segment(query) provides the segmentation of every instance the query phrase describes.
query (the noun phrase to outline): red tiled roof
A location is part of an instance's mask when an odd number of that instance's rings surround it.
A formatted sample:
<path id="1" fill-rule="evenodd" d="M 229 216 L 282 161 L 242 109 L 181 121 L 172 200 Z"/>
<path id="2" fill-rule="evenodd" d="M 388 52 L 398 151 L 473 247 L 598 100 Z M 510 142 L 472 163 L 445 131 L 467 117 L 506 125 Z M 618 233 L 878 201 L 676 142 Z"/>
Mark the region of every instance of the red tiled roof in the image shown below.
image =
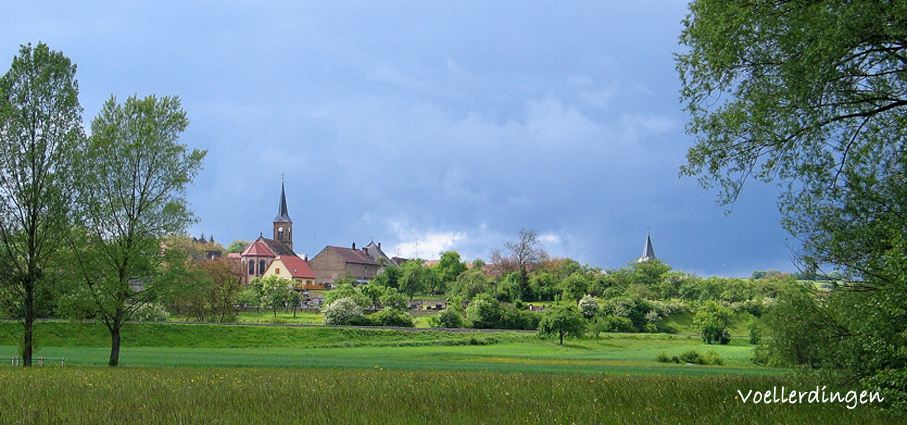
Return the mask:
<path id="1" fill-rule="evenodd" d="M 316 277 L 306 261 L 297 256 L 293 255 L 294 256 L 279 256 L 274 260 L 282 262 L 287 271 L 289 272 L 293 278 L 315 279 Z"/>
<path id="2" fill-rule="evenodd" d="M 253 256 L 266 257 L 289 256 L 296 256 L 296 254 L 285 244 L 276 240 L 259 237 L 258 239 L 249 245 L 241 255 L 243 257 Z"/>
<path id="3" fill-rule="evenodd" d="M 259 239 L 254 242 L 247 247 L 245 251 L 240 255 L 243 257 L 252 256 L 271 257 L 275 257 L 276 255 L 260 237 Z"/>

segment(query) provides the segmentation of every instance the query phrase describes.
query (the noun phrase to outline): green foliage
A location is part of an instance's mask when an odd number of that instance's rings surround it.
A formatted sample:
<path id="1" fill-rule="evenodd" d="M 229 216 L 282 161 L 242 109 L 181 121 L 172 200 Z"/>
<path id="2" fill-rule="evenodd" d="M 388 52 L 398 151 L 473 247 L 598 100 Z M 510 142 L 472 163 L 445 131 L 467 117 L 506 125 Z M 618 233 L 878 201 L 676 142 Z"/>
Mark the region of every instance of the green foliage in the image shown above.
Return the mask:
<path id="1" fill-rule="evenodd" d="M 361 309 L 365 309 L 372 305 L 372 299 L 350 283 L 343 283 L 331 290 L 324 293 L 324 304 L 326 305 L 330 304 L 339 299 L 348 298 L 354 300 Z"/>
<path id="2" fill-rule="evenodd" d="M 459 253 L 455 251 L 445 251 L 441 253 L 441 257 L 438 264 L 434 268 L 440 282 L 446 287 L 453 285 L 456 281 L 459 275 L 468 270 L 466 264 L 462 261 Z"/>
<path id="3" fill-rule="evenodd" d="M 396 289 L 399 288 L 399 280 L 403 273 L 402 268 L 391 265 L 384 266 L 383 272 L 372 279 L 371 283 L 377 285 Z"/>
<path id="4" fill-rule="evenodd" d="M 503 303 L 493 298 L 487 294 L 483 294 L 476 297 L 468 306 L 466 310 L 467 319 L 472 323 L 473 328 L 480 329 L 516 329 L 531 330 L 537 328 L 540 318 L 537 313 L 529 311 L 521 311 L 509 304 Z"/>
<path id="5" fill-rule="evenodd" d="M 543 335 L 557 335 L 559 339 L 559 344 L 563 345 L 564 336 L 570 335 L 580 339 L 585 331 L 585 322 L 579 309 L 572 305 L 558 305 L 547 310 L 542 314 L 542 318 L 538 325 L 539 333 Z"/>
<path id="6" fill-rule="evenodd" d="M 0 265 L 3 271 L 0 281 L 0 302 L 5 314 L 15 318 L 23 325 L 22 354 L 25 366 L 30 366 L 34 349 L 33 324 L 40 311 L 46 308 L 57 279 L 61 274 L 54 270 L 69 264 L 55 264 L 67 233 L 78 188 L 79 156 L 84 149 L 85 138 L 81 125 L 81 109 L 78 99 L 78 84 L 75 78 L 76 66 L 60 52 L 50 50 L 45 44 L 39 43 L 33 47 L 29 44 L 21 47 L 10 68 L 0 79 Z"/>
<path id="7" fill-rule="evenodd" d="M 405 327 L 414 327 L 415 325 L 413 317 L 407 312 L 392 308 L 385 308 L 366 317 L 376 326 Z"/>
<path id="8" fill-rule="evenodd" d="M 252 243 L 245 240 L 234 240 L 226 249 L 226 253 L 233 253 L 240 254 Z"/>
<path id="9" fill-rule="evenodd" d="M 358 319 L 363 318 L 363 312 L 361 307 L 353 298 L 339 298 L 334 301 L 329 303 L 321 312 L 324 317 L 324 325 L 348 325 L 358 323 Z"/>
<path id="10" fill-rule="evenodd" d="M 580 299 L 578 303 L 578 307 L 581 312 L 586 319 L 592 319 L 598 316 L 601 311 L 599 305 L 599 301 L 596 297 L 586 294 Z"/>
<path id="11" fill-rule="evenodd" d="M 398 281 L 400 292 L 404 293 L 412 300 L 415 294 L 420 292 L 424 292 L 437 283 L 437 277 L 433 271 L 424 265 L 424 260 L 418 259 L 411 259 L 402 266 L 402 275 Z"/>
<path id="12" fill-rule="evenodd" d="M 261 299 L 263 303 L 271 308 L 275 318 L 278 309 L 282 307 L 290 299 L 290 295 L 292 284 L 289 280 L 276 275 L 270 275 L 264 278 L 258 278 L 262 288 L 263 295 Z"/>
<path id="13" fill-rule="evenodd" d="M 761 328 L 757 319 L 754 317 L 748 322 L 749 338 L 749 343 L 755 345 L 761 344 L 762 339 L 762 333 Z"/>
<path id="14" fill-rule="evenodd" d="M 121 105 L 111 96 L 91 124 L 92 134 L 82 160 L 83 167 L 74 170 L 79 176 L 78 214 L 85 233 L 75 232 L 70 241 L 76 258 L 73 269 L 84 287 L 75 290 L 74 296 L 91 298 L 100 318 L 108 324 L 113 342 L 111 351 L 110 366 L 118 365 L 119 330 L 141 304 L 155 299 L 164 290 L 156 287 L 163 257 L 159 254 L 162 240 L 167 234 L 180 234 L 195 220 L 184 198 L 185 189 L 199 171 L 206 152 L 195 149 L 191 151 L 178 142 L 179 135 L 189 124 L 178 98 L 149 96 L 143 99 L 131 96 Z"/>
<path id="15" fill-rule="evenodd" d="M 657 315 L 656 306 L 650 301 L 642 299 L 638 297 L 621 297 L 606 300 L 602 306 L 601 313 L 606 316 L 613 316 L 626 318 L 631 322 L 632 326 L 631 332 L 647 332 L 646 325 L 650 324 L 651 312 L 655 311 Z"/>
<path id="16" fill-rule="evenodd" d="M 170 236 L 166 240 L 167 249 L 157 282 L 159 301 L 171 306 L 178 313 L 196 321 L 231 322 L 236 321 L 237 313 L 235 306 L 243 301 L 242 272 L 237 264 L 227 259 L 196 259 L 192 252 L 192 238 Z M 260 294 L 257 301 L 248 300 L 250 304 L 259 305 L 261 298 Z"/>
<path id="17" fill-rule="evenodd" d="M 907 226 L 907 189 L 903 183 L 907 167 L 907 66 L 905 37 L 907 2 L 790 2 L 697 0 L 692 3 L 680 41 L 690 49 L 676 57 L 683 85 L 681 94 L 693 119 L 687 129 L 698 137 L 695 146 L 689 150 L 684 175 L 700 175 L 704 187 L 720 187 L 719 200 L 732 203 L 749 177 L 767 182 L 779 180 L 786 189 L 779 202 L 783 226 L 802 243 L 800 258 L 807 276 L 821 275 L 820 268 L 830 266 L 840 270 L 847 283 L 824 299 L 793 291 L 785 294 L 771 320 L 773 360 L 815 367 L 830 377 L 842 376 L 890 391 L 892 400 L 907 400 L 907 366 L 905 347 L 905 301 L 904 230 Z M 894 408 L 907 411 L 907 403 L 895 403 Z"/>
<path id="18" fill-rule="evenodd" d="M 734 313 L 728 308 L 720 305 L 716 302 L 711 300 L 703 303 L 697 310 L 693 320 L 694 325 L 698 328 L 703 341 L 709 344 L 715 343 L 726 344 L 730 341 L 730 337 L 727 328 L 729 317 Z"/>
<path id="19" fill-rule="evenodd" d="M 677 361 L 679 362 L 691 364 L 712 365 L 724 365 L 724 361 L 716 351 L 712 350 L 708 350 L 705 355 L 696 350 L 686 350 L 677 357 Z"/>
<path id="20" fill-rule="evenodd" d="M 463 311 L 452 304 L 448 304 L 448 307 L 443 310 L 437 315 L 432 317 L 432 319 L 430 323 L 432 327 L 453 328 L 461 328 L 470 327 L 463 315 Z"/>
<path id="21" fill-rule="evenodd" d="M 584 295 L 588 294 L 590 277 L 580 273 L 575 273 L 568 276 L 560 282 L 561 292 L 563 299 L 577 301 L 581 299 Z"/>
<path id="22" fill-rule="evenodd" d="M 487 292 L 491 286 L 491 279 L 485 273 L 481 267 L 475 267 L 458 275 L 456 282 L 452 285 L 450 293 L 451 296 L 459 297 L 466 301 L 472 300 L 476 295 Z"/>
<path id="23" fill-rule="evenodd" d="M 400 311 L 405 311 L 409 310 L 409 304 L 405 296 L 396 290 L 388 288 L 385 292 L 381 297 L 381 304 L 387 308 L 394 309 Z"/>

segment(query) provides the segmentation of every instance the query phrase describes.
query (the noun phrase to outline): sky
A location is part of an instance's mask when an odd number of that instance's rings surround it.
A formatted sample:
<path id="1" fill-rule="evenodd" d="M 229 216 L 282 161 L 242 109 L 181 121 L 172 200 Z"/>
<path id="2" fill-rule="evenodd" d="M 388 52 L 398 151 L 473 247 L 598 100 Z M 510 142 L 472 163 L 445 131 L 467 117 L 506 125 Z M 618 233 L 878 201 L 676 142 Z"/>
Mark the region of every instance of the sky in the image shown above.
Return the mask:
<path id="1" fill-rule="evenodd" d="M 11 2 L 0 16 L 0 71 L 5 72 L 22 44 L 43 42 L 76 62 L 85 128 L 110 97 L 179 96 L 190 123 L 179 142 L 209 152 L 186 197 L 199 222 L 188 229 L 193 236 L 205 235 L 223 243 L 271 236 L 283 178 L 294 229 L 294 250 L 312 257 L 327 245 L 347 246 L 377 241 L 390 256 L 438 259 L 441 251 L 457 250 L 464 260 L 489 259 L 492 251 L 518 239 L 520 228 L 536 230 L 547 253 L 605 269 L 619 269 L 641 256 L 648 231 L 657 257 L 674 268 L 702 276 L 748 276 L 755 270 L 797 271 L 791 256 L 796 242 L 780 226 L 778 187 L 750 181 L 733 207 L 716 204 L 717 191 L 702 189 L 695 178 L 678 176 L 694 137 L 684 131 L 689 118 L 679 99 L 680 82 L 674 59 L 688 2 L 677 0 L 539 2 L 535 1 L 360 1 L 177 1 Z"/>

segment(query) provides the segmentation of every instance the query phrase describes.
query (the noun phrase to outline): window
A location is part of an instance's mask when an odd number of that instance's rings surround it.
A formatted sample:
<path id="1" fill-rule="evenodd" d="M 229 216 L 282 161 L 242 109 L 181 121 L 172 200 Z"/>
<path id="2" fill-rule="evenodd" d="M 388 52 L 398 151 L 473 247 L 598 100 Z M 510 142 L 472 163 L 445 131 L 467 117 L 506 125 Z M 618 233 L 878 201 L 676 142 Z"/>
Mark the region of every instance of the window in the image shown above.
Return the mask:
<path id="1" fill-rule="evenodd" d="M 263 274 L 263 273 L 265 269 L 265 260 L 260 260 L 259 263 L 259 275 Z"/>
<path id="2" fill-rule="evenodd" d="M 248 263 L 248 274 L 250 275 L 254 275 L 255 273 L 255 267 L 254 260 L 250 260 Z"/>
<path id="3" fill-rule="evenodd" d="M 280 272 L 280 268 L 275 268 L 275 274 L 278 274 L 279 276 Z"/>

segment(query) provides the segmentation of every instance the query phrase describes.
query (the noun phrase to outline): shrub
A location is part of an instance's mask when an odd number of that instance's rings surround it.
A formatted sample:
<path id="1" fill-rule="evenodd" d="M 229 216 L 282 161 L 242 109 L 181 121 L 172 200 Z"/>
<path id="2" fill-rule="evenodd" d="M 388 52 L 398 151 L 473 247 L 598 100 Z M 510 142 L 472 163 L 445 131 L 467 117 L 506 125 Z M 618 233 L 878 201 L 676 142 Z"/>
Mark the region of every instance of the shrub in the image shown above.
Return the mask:
<path id="1" fill-rule="evenodd" d="M 696 350 L 688 350 L 680 354 L 677 358 L 679 362 L 691 364 L 712 365 L 723 365 L 724 361 L 715 350 L 708 350 L 704 356 Z"/>
<path id="2" fill-rule="evenodd" d="M 363 314 L 362 307 L 359 306 L 353 298 L 339 298 L 327 305 L 322 311 L 325 325 L 344 325 L 359 324 L 357 319 L 363 318 Z"/>
<path id="3" fill-rule="evenodd" d="M 154 303 L 142 303 L 133 315 L 133 320 L 140 321 L 150 321 L 159 322 L 166 321 L 170 314 L 163 305 Z M 235 318 L 236 314 L 234 313 L 231 317 Z"/>
<path id="4" fill-rule="evenodd" d="M 367 317 L 373 325 L 378 326 L 407 327 L 413 327 L 415 326 L 413 318 L 409 313 L 392 308 L 385 308 Z"/>
<path id="5" fill-rule="evenodd" d="M 656 361 L 663 363 L 667 363 L 671 362 L 671 358 L 669 358 L 664 350 L 661 350 L 656 356 Z"/>
<path id="6" fill-rule="evenodd" d="M 448 307 L 443 310 L 436 316 L 432 316 L 429 320 L 432 327 L 454 328 L 463 328 L 467 327 L 465 318 L 462 315 L 461 310 L 455 308 L 448 304 Z"/>
<path id="7" fill-rule="evenodd" d="M 715 350 L 708 350 L 702 358 L 703 364 L 712 365 L 724 365 L 724 360 L 720 356 Z"/>
<path id="8" fill-rule="evenodd" d="M 636 330 L 631 320 L 625 317 L 611 316 L 610 315 L 602 318 L 607 324 L 607 332 L 635 332 Z"/>
<path id="9" fill-rule="evenodd" d="M 587 294 L 580 299 L 578 303 L 578 306 L 581 312 L 586 319 L 591 319 L 599 315 L 600 309 L 597 298 Z"/>
<path id="10" fill-rule="evenodd" d="M 679 360 L 684 363 L 693 364 L 702 364 L 702 360 L 701 355 L 697 350 L 687 350 L 679 355 Z"/>

